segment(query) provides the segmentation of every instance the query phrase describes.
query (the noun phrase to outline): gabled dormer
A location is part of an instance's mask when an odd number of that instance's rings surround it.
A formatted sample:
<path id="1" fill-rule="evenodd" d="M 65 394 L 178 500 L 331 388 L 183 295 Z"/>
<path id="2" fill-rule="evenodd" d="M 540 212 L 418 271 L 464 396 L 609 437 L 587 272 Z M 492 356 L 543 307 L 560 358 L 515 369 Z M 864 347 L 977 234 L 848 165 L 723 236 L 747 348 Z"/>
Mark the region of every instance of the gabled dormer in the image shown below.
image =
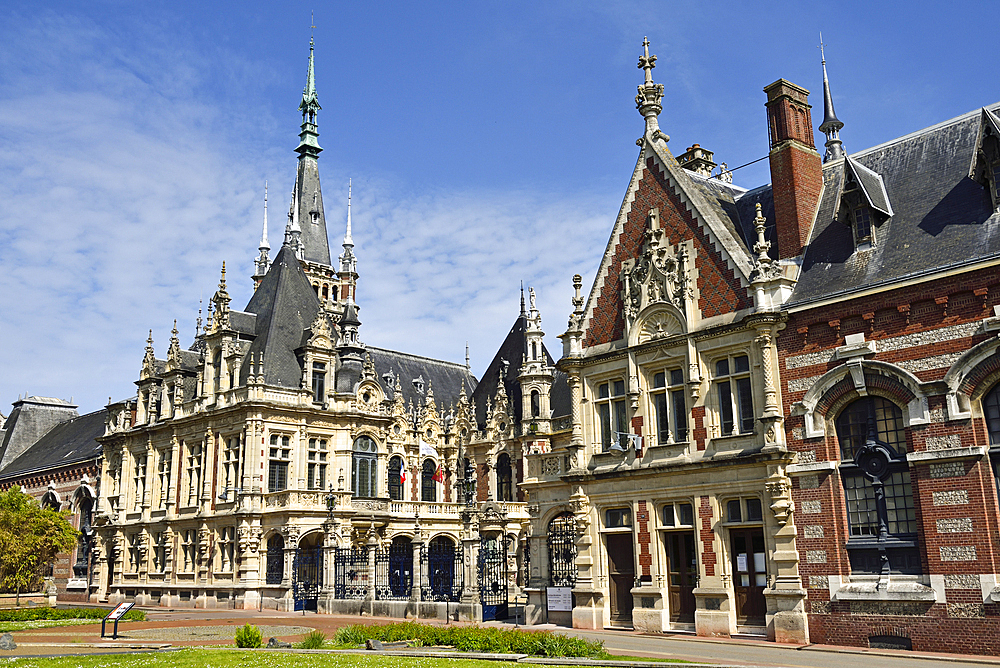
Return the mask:
<path id="1" fill-rule="evenodd" d="M 979 129 L 969 176 L 982 185 L 987 192 L 991 206 L 995 210 L 1000 210 L 1000 119 L 992 112 L 984 107 L 981 112 L 981 117 Z"/>
<path id="2" fill-rule="evenodd" d="M 849 157 L 846 157 L 844 163 L 844 177 L 837 215 L 838 220 L 851 227 L 856 250 L 869 250 L 877 244 L 877 228 L 894 215 L 882 176 Z"/>

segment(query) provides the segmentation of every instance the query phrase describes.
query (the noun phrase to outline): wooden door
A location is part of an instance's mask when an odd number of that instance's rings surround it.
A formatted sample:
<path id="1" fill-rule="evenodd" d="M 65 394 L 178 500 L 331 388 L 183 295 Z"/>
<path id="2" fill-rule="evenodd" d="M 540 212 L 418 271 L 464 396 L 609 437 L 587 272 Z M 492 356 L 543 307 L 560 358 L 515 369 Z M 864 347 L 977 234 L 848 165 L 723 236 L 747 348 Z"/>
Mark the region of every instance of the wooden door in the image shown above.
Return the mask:
<path id="1" fill-rule="evenodd" d="M 763 592 L 767 584 L 766 563 L 763 528 L 730 529 L 732 568 L 736 603 L 737 623 L 741 625 L 763 626 L 765 622 L 766 604 Z"/>
<path id="2" fill-rule="evenodd" d="M 634 586 L 635 570 L 633 538 L 631 533 L 608 534 L 606 540 L 609 562 L 611 609 L 611 620 L 616 621 L 630 621 L 632 617 L 633 600 L 631 590 Z"/>
<path id="3" fill-rule="evenodd" d="M 668 561 L 668 589 L 670 622 L 693 623 L 695 614 L 695 598 L 693 592 L 697 582 L 697 563 L 694 532 L 688 531 L 680 532 L 665 532 L 665 538 Z"/>

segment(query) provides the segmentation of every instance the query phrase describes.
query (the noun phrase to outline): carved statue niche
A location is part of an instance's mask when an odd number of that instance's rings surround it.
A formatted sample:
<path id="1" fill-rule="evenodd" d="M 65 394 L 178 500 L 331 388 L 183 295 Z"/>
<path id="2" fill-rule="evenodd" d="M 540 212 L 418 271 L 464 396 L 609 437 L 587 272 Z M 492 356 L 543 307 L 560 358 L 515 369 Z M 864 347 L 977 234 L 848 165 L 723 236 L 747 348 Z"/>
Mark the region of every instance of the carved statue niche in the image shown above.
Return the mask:
<path id="1" fill-rule="evenodd" d="M 621 279 L 624 313 L 627 326 L 631 328 L 642 311 L 652 305 L 660 303 L 670 304 L 684 314 L 686 300 L 691 297 L 688 267 L 688 250 L 682 243 L 675 248 L 663 244 L 663 230 L 658 227 L 658 213 L 655 209 L 650 212 L 650 226 L 645 233 L 645 240 L 638 258 L 622 262 Z"/>

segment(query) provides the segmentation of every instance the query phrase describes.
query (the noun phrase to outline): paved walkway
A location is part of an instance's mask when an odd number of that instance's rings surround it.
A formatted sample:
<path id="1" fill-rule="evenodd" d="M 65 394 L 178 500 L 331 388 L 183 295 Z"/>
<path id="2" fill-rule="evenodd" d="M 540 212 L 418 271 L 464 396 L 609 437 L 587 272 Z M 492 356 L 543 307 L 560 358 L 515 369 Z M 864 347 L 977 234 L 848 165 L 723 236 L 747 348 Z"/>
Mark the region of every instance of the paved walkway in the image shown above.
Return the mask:
<path id="1" fill-rule="evenodd" d="M 118 640 L 100 638 L 101 623 L 20 631 L 13 634 L 18 647 L 15 651 L 0 651 L 0 657 L 155 651 L 164 647 L 194 646 L 232 646 L 236 629 L 249 621 L 261 629 L 265 639 L 272 636 L 288 642 L 298 642 L 305 633 L 317 628 L 331 638 L 341 626 L 357 623 L 390 622 L 397 620 L 379 618 L 242 610 L 168 610 L 148 608 L 146 622 L 124 622 L 120 624 Z M 710 639 L 680 634 L 641 634 L 629 631 L 580 631 L 547 624 L 525 628 L 551 630 L 603 641 L 606 649 L 613 654 L 652 658 L 670 658 L 728 666 L 760 666 L 790 668 L 840 668 L 861 664 L 868 668 L 959 668 L 988 665 L 1000 668 L 1000 658 L 959 655 L 906 652 L 816 645 L 787 646 L 750 639 Z M 510 628 L 513 624 L 487 623 Z"/>

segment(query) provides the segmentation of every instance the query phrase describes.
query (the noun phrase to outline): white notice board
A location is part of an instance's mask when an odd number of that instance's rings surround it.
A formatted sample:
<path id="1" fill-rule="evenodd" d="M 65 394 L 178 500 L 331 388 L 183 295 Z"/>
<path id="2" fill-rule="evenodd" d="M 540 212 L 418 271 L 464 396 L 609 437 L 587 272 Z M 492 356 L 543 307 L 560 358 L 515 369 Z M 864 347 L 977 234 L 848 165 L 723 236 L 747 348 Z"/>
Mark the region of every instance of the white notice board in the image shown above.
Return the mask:
<path id="1" fill-rule="evenodd" d="M 547 587 L 547 609 L 550 611 L 572 611 L 572 588 L 568 587 Z"/>

